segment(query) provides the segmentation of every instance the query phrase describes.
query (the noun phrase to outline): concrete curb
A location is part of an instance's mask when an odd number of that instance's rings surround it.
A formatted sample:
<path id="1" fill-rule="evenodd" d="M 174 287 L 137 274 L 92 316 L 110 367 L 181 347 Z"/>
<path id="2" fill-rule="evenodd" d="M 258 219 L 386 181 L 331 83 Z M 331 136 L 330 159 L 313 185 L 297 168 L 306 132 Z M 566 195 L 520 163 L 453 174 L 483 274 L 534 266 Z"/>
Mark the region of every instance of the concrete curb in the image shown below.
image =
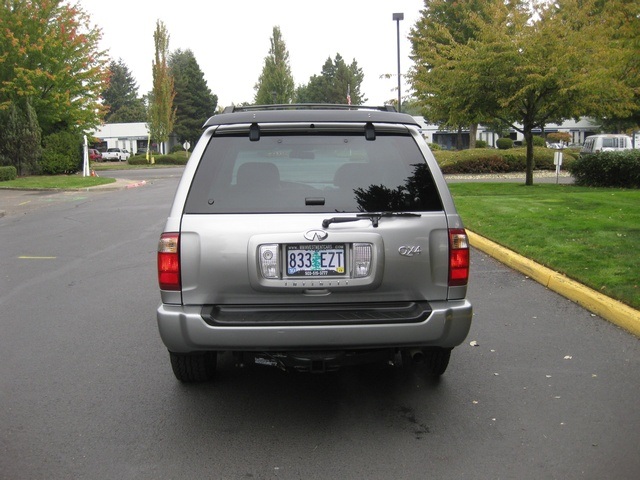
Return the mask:
<path id="1" fill-rule="evenodd" d="M 592 312 L 635 335 L 640 337 L 640 312 L 620 302 L 610 298 L 563 275 L 517 254 L 471 231 L 467 230 L 471 245 L 488 254 L 502 263 L 526 275 L 546 287 L 575 302 Z"/>

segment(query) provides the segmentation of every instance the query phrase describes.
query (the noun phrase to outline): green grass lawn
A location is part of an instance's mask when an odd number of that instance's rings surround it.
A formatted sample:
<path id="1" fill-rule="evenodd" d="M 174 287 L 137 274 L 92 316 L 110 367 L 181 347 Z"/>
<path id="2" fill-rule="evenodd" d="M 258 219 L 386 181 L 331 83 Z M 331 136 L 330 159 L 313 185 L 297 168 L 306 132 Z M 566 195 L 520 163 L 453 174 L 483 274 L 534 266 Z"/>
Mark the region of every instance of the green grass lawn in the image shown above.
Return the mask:
<path id="1" fill-rule="evenodd" d="M 528 186 L 506 183 L 450 183 L 450 188 L 459 211 L 467 228 L 491 240 L 622 302 L 640 310 L 640 255 L 637 249 L 640 239 L 640 190 L 602 189 L 550 184 Z"/>
<path id="2" fill-rule="evenodd" d="M 21 177 L 14 180 L 0 182 L 0 188 L 27 189 L 56 189 L 69 190 L 86 188 L 115 182 L 115 178 L 99 177 L 83 177 L 80 175 L 57 175 L 45 176 L 36 175 L 32 176 Z"/>

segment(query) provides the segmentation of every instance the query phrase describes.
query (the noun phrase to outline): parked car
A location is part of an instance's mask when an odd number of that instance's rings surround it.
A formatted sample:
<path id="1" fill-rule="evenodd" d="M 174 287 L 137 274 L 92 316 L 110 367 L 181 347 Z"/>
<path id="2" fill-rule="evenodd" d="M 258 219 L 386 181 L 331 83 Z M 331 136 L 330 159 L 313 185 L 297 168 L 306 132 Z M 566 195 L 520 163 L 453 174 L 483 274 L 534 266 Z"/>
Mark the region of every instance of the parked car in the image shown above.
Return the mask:
<path id="1" fill-rule="evenodd" d="M 102 161 L 102 156 L 101 152 L 96 149 L 88 149 L 89 159 L 92 161 Z"/>
<path id="2" fill-rule="evenodd" d="M 633 148 L 632 138 L 628 135 L 614 134 L 598 134 L 587 137 L 580 152 L 582 154 L 590 154 L 608 151 L 612 151 L 629 150 Z"/>
<path id="3" fill-rule="evenodd" d="M 469 272 L 469 241 L 443 176 L 414 119 L 389 107 L 309 106 L 231 107 L 209 119 L 180 181 L 158 247 L 157 264 L 161 303 L 157 310 L 159 333 L 168 350 L 174 375 L 183 383 L 213 379 L 219 352 L 232 352 L 239 364 L 271 365 L 284 370 L 323 372 L 358 363 L 381 361 L 407 365 L 419 363 L 431 376 L 445 373 L 452 349 L 463 342 L 471 325 L 472 307 L 466 297 Z"/>
<path id="4" fill-rule="evenodd" d="M 126 161 L 130 157 L 130 153 L 126 149 L 114 148 L 108 148 L 107 151 L 102 153 L 103 160 L 109 160 Z"/>

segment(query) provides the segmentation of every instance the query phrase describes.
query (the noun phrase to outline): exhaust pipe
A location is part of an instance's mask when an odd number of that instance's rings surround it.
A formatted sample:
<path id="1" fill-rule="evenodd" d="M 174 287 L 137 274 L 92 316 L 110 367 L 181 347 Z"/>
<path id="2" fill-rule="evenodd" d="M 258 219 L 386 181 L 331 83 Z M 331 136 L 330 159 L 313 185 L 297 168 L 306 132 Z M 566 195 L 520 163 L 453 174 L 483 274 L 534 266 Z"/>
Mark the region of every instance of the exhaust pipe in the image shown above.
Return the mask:
<path id="1" fill-rule="evenodd" d="M 413 363 L 423 363 L 425 358 L 424 353 L 422 350 L 418 349 L 412 349 L 410 350 L 409 351 L 409 355 Z"/>

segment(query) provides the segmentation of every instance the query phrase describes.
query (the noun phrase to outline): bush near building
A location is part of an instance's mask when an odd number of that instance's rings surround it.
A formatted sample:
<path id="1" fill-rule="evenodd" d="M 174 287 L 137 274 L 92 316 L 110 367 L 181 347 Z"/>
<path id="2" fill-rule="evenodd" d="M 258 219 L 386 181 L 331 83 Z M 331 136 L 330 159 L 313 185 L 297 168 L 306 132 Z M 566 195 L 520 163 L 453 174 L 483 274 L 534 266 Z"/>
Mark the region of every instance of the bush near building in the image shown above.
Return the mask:
<path id="1" fill-rule="evenodd" d="M 601 152 L 596 154 L 583 155 L 570 165 L 569 170 L 574 177 L 576 185 L 596 187 L 640 188 L 640 150 L 636 150 Z"/>

